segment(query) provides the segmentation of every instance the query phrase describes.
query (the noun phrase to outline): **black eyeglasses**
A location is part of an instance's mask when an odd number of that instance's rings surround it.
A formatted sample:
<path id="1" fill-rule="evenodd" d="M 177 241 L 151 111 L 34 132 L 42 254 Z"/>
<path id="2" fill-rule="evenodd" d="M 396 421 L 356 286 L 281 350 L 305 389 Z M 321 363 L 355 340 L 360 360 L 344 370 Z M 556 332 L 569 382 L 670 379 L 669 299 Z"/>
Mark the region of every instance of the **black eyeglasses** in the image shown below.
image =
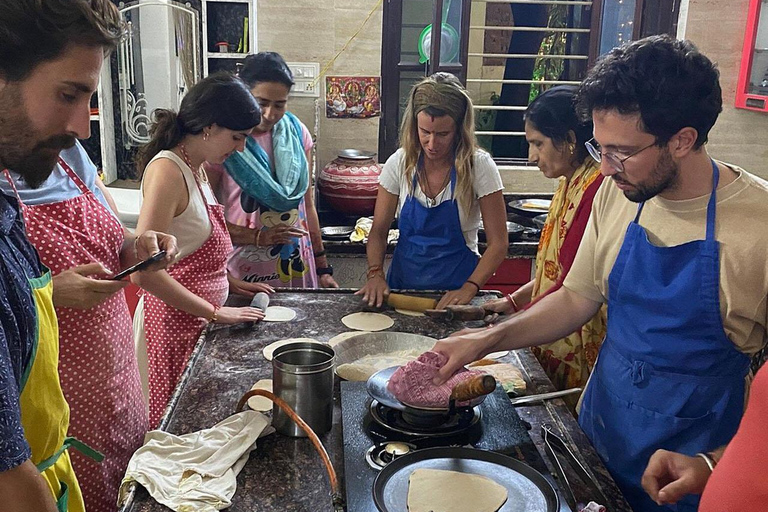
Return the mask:
<path id="1" fill-rule="evenodd" d="M 629 155 L 621 158 L 615 153 L 603 153 L 599 143 L 597 143 L 593 136 L 593 138 L 586 142 L 585 145 L 588 152 L 598 163 L 602 163 L 603 157 L 606 163 L 615 171 L 618 173 L 622 173 L 625 171 L 624 162 L 630 158 L 651 147 L 657 144 L 655 141 L 649 145 L 637 150 Z"/>

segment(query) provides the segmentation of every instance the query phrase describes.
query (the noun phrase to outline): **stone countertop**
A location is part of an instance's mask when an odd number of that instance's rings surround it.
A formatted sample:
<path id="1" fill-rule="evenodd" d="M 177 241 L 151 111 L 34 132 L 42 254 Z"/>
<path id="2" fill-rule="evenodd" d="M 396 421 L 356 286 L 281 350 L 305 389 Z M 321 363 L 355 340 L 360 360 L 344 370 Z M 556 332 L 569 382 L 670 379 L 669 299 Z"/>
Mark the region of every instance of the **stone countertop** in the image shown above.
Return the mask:
<path id="1" fill-rule="evenodd" d="M 292 337 L 310 337 L 323 341 L 348 330 L 340 321 L 342 316 L 362 310 L 360 300 L 348 290 L 280 290 L 271 303 L 290 307 L 297 312 L 296 320 L 286 323 L 261 323 L 253 325 L 215 326 L 203 334 L 161 423 L 161 428 L 178 435 L 208 428 L 232 414 L 240 397 L 258 380 L 272 378 L 271 364 L 262 357 L 261 349 L 272 341 Z M 237 479 L 238 488 L 230 508 L 231 512 L 332 512 L 328 476 L 310 441 L 304 438 L 294 439 L 275 434 L 261 439 Z M 542 423 L 551 423 L 586 466 L 592 470 L 609 502 L 605 504 L 613 512 L 631 511 L 565 404 L 560 399 L 517 407 L 518 414 L 531 425 L 530 435 L 549 467 L 539 434 Z M 411 317 L 385 311 L 396 320 L 392 330 L 442 337 L 469 324 L 437 322 L 426 317 Z M 340 397 L 338 379 L 335 386 L 333 424 L 331 431 L 320 437 L 331 458 L 343 488 L 344 476 Z M 528 349 L 514 352 L 504 358 L 523 369 L 530 394 L 554 390 L 535 357 Z M 137 486 L 119 512 L 160 512 L 168 509 L 154 501 L 142 486 Z M 577 498 L 584 497 L 584 487 L 573 485 Z M 230 298 L 231 305 L 243 305 L 245 301 L 240 298 Z"/>

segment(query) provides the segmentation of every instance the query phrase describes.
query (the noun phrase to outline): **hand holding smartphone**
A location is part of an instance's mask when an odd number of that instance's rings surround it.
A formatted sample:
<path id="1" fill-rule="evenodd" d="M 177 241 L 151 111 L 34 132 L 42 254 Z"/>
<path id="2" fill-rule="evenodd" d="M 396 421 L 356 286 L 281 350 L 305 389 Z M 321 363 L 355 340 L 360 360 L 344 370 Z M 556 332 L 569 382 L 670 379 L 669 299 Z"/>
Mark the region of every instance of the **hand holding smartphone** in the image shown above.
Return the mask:
<path id="1" fill-rule="evenodd" d="M 125 269 L 111 277 L 110 280 L 120 280 L 133 273 L 147 269 L 151 265 L 156 262 L 162 260 L 166 255 L 166 250 L 161 250 L 149 258 L 137 264 Z"/>

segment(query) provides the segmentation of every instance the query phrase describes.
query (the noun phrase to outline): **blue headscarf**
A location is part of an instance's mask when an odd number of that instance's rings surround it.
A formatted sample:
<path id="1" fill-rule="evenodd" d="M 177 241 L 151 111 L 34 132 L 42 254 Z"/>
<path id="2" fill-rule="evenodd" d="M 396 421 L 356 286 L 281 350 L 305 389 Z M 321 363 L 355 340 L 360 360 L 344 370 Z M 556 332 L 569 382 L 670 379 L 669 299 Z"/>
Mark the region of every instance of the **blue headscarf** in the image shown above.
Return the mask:
<path id="1" fill-rule="evenodd" d="M 306 193 L 309 184 L 308 165 L 302 141 L 302 128 L 298 118 L 287 111 L 282 119 L 272 128 L 274 172 L 267 154 L 251 136 L 247 138 L 245 151 L 233 153 L 224 163 L 227 172 L 246 194 L 250 195 L 260 204 L 274 211 L 283 212 L 297 208 Z"/>

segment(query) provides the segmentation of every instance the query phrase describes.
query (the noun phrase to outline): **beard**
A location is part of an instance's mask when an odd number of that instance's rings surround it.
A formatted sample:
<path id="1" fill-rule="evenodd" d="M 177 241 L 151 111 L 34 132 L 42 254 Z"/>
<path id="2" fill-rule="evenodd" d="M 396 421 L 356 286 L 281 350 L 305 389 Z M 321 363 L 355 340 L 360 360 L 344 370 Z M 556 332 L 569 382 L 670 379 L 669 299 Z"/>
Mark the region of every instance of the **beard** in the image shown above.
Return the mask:
<path id="1" fill-rule="evenodd" d="M 56 164 L 60 150 L 74 146 L 75 138 L 69 135 L 56 135 L 43 140 L 34 128 L 24 108 L 22 95 L 17 84 L 7 83 L 0 93 L 0 153 L 0 167 L 7 168 L 19 174 L 30 187 L 37 188 L 42 185 L 52 172 Z"/>
<path id="2" fill-rule="evenodd" d="M 623 179 L 622 175 L 616 174 L 611 178 L 618 183 L 627 183 L 633 186 L 634 189 L 624 191 L 625 197 L 631 201 L 637 203 L 644 202 L 666 190 L 676 187 L 679 174 L 679 168 L 675 163 L 671 156 L 669 150 L 665 147 L 645 183 L 633 184 Z"/>

